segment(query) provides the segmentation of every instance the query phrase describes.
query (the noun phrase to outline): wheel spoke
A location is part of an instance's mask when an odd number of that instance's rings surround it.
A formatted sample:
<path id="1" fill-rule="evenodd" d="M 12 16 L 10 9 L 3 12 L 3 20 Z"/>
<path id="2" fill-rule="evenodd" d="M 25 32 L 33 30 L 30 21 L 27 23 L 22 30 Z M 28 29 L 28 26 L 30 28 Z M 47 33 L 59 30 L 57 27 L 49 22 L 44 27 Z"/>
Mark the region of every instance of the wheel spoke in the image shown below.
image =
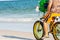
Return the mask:
<path id="1" fill-rule="evenodd" d="M 41 23 L 40 25 L 40 21 L 37 21 L 35 24 L 33 29 L 34 35 L 36 39 L 40 39 L 42 37 L 43 33 L 43 29 Z"/>
<path id="2" fill-rule="evenodd" d="M 59 23 L 56 27 L 57 32 L 56 35 L 59 40 L 60 40 L 60 25 Z"/>

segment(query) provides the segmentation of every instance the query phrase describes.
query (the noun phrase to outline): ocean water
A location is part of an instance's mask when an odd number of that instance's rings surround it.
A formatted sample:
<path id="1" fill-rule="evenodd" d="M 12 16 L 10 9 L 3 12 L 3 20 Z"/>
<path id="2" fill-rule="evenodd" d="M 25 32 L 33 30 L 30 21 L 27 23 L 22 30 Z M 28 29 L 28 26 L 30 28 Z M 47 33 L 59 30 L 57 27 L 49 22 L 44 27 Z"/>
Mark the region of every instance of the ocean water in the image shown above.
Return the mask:
<path id="1" fill-rule="evenodd" d="M 5 20 L 9 21 L 11 18 L 12 22 L 14 20 L 16 20 L 16 18 L 20 18 L 17 20 L 20 20 L 22 18 L 28 18 L 26 19 L 33 18 L 31 19 L 36 18 L 37 18 L 42 15 L 41 13 L 37 13 L 35 9 L 36 9 L 37 4 L 38 6 L 38 1 L 40 0 L 19 0 L 17 1 L 0 1 L 0 21 L 3 20 L 4 21 Z M 22 21 L 23 21 L 23 20 L 22 19 Z"/>
<path id="2" fill-rule="evenodd" d="M 8 15 L 14 15 L 14 14 L 18 15 L 22 15 L 26 16 L 23 14 L 27 14 L 25 15 L 30 14 L 36 14 L 35 11 L 35 7 L 37 6 L 37 2 L 39 1 L 36 1 L 32 0 L 34 1 L 30 0 L 29 1 L 25 0 L 24 1 L 22 0 L 20 1 L 0 1 L 0 16 L 1 16 L 5 15 L 3 16 Z"/>

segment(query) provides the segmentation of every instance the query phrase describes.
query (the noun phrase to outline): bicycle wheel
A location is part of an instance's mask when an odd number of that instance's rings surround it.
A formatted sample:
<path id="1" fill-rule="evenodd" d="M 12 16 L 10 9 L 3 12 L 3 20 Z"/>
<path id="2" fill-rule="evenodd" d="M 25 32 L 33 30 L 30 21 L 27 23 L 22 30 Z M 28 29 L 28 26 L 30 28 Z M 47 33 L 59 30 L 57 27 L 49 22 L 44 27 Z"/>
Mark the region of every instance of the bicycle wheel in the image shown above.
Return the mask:
<path id="1" fill-rule="evenodd" d="M 36 21 L 34 24 L 33 29 L 33 33 L 36 39 L 39 40 L 42 38 L 43 34 L 43 23 L 40 21 Z"/>
<path id="2" fill-rule="evenodd" d="M 54 26 L 53 31 L 53 35 L 55 40 L 60 40 L 60 23 L 56 23 Z"/>

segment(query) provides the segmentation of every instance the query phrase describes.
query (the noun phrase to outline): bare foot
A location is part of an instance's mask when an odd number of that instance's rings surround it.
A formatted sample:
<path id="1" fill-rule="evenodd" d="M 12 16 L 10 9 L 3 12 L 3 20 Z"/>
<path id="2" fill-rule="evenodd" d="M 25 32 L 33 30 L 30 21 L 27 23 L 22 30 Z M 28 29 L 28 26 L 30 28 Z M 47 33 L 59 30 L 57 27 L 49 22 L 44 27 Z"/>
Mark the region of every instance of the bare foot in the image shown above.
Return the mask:
<path id="1" fill-rule="evenodd" d="M 49 38 L 49 36 L 47 35 L 45 35 L 42 37 Z"/>

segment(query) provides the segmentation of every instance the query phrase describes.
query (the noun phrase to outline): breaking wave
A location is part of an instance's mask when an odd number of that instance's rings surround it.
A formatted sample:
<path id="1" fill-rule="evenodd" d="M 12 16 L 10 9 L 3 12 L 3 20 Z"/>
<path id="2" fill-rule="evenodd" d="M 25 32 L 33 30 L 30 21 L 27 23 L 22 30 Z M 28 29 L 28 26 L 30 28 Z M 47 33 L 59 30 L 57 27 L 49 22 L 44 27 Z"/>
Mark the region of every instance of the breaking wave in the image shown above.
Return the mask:
<path id="1" fill-rule="evenodd" d="M 36 18 L 0 18 L 0 22 L 32 22 L 38 19 Z"/>

